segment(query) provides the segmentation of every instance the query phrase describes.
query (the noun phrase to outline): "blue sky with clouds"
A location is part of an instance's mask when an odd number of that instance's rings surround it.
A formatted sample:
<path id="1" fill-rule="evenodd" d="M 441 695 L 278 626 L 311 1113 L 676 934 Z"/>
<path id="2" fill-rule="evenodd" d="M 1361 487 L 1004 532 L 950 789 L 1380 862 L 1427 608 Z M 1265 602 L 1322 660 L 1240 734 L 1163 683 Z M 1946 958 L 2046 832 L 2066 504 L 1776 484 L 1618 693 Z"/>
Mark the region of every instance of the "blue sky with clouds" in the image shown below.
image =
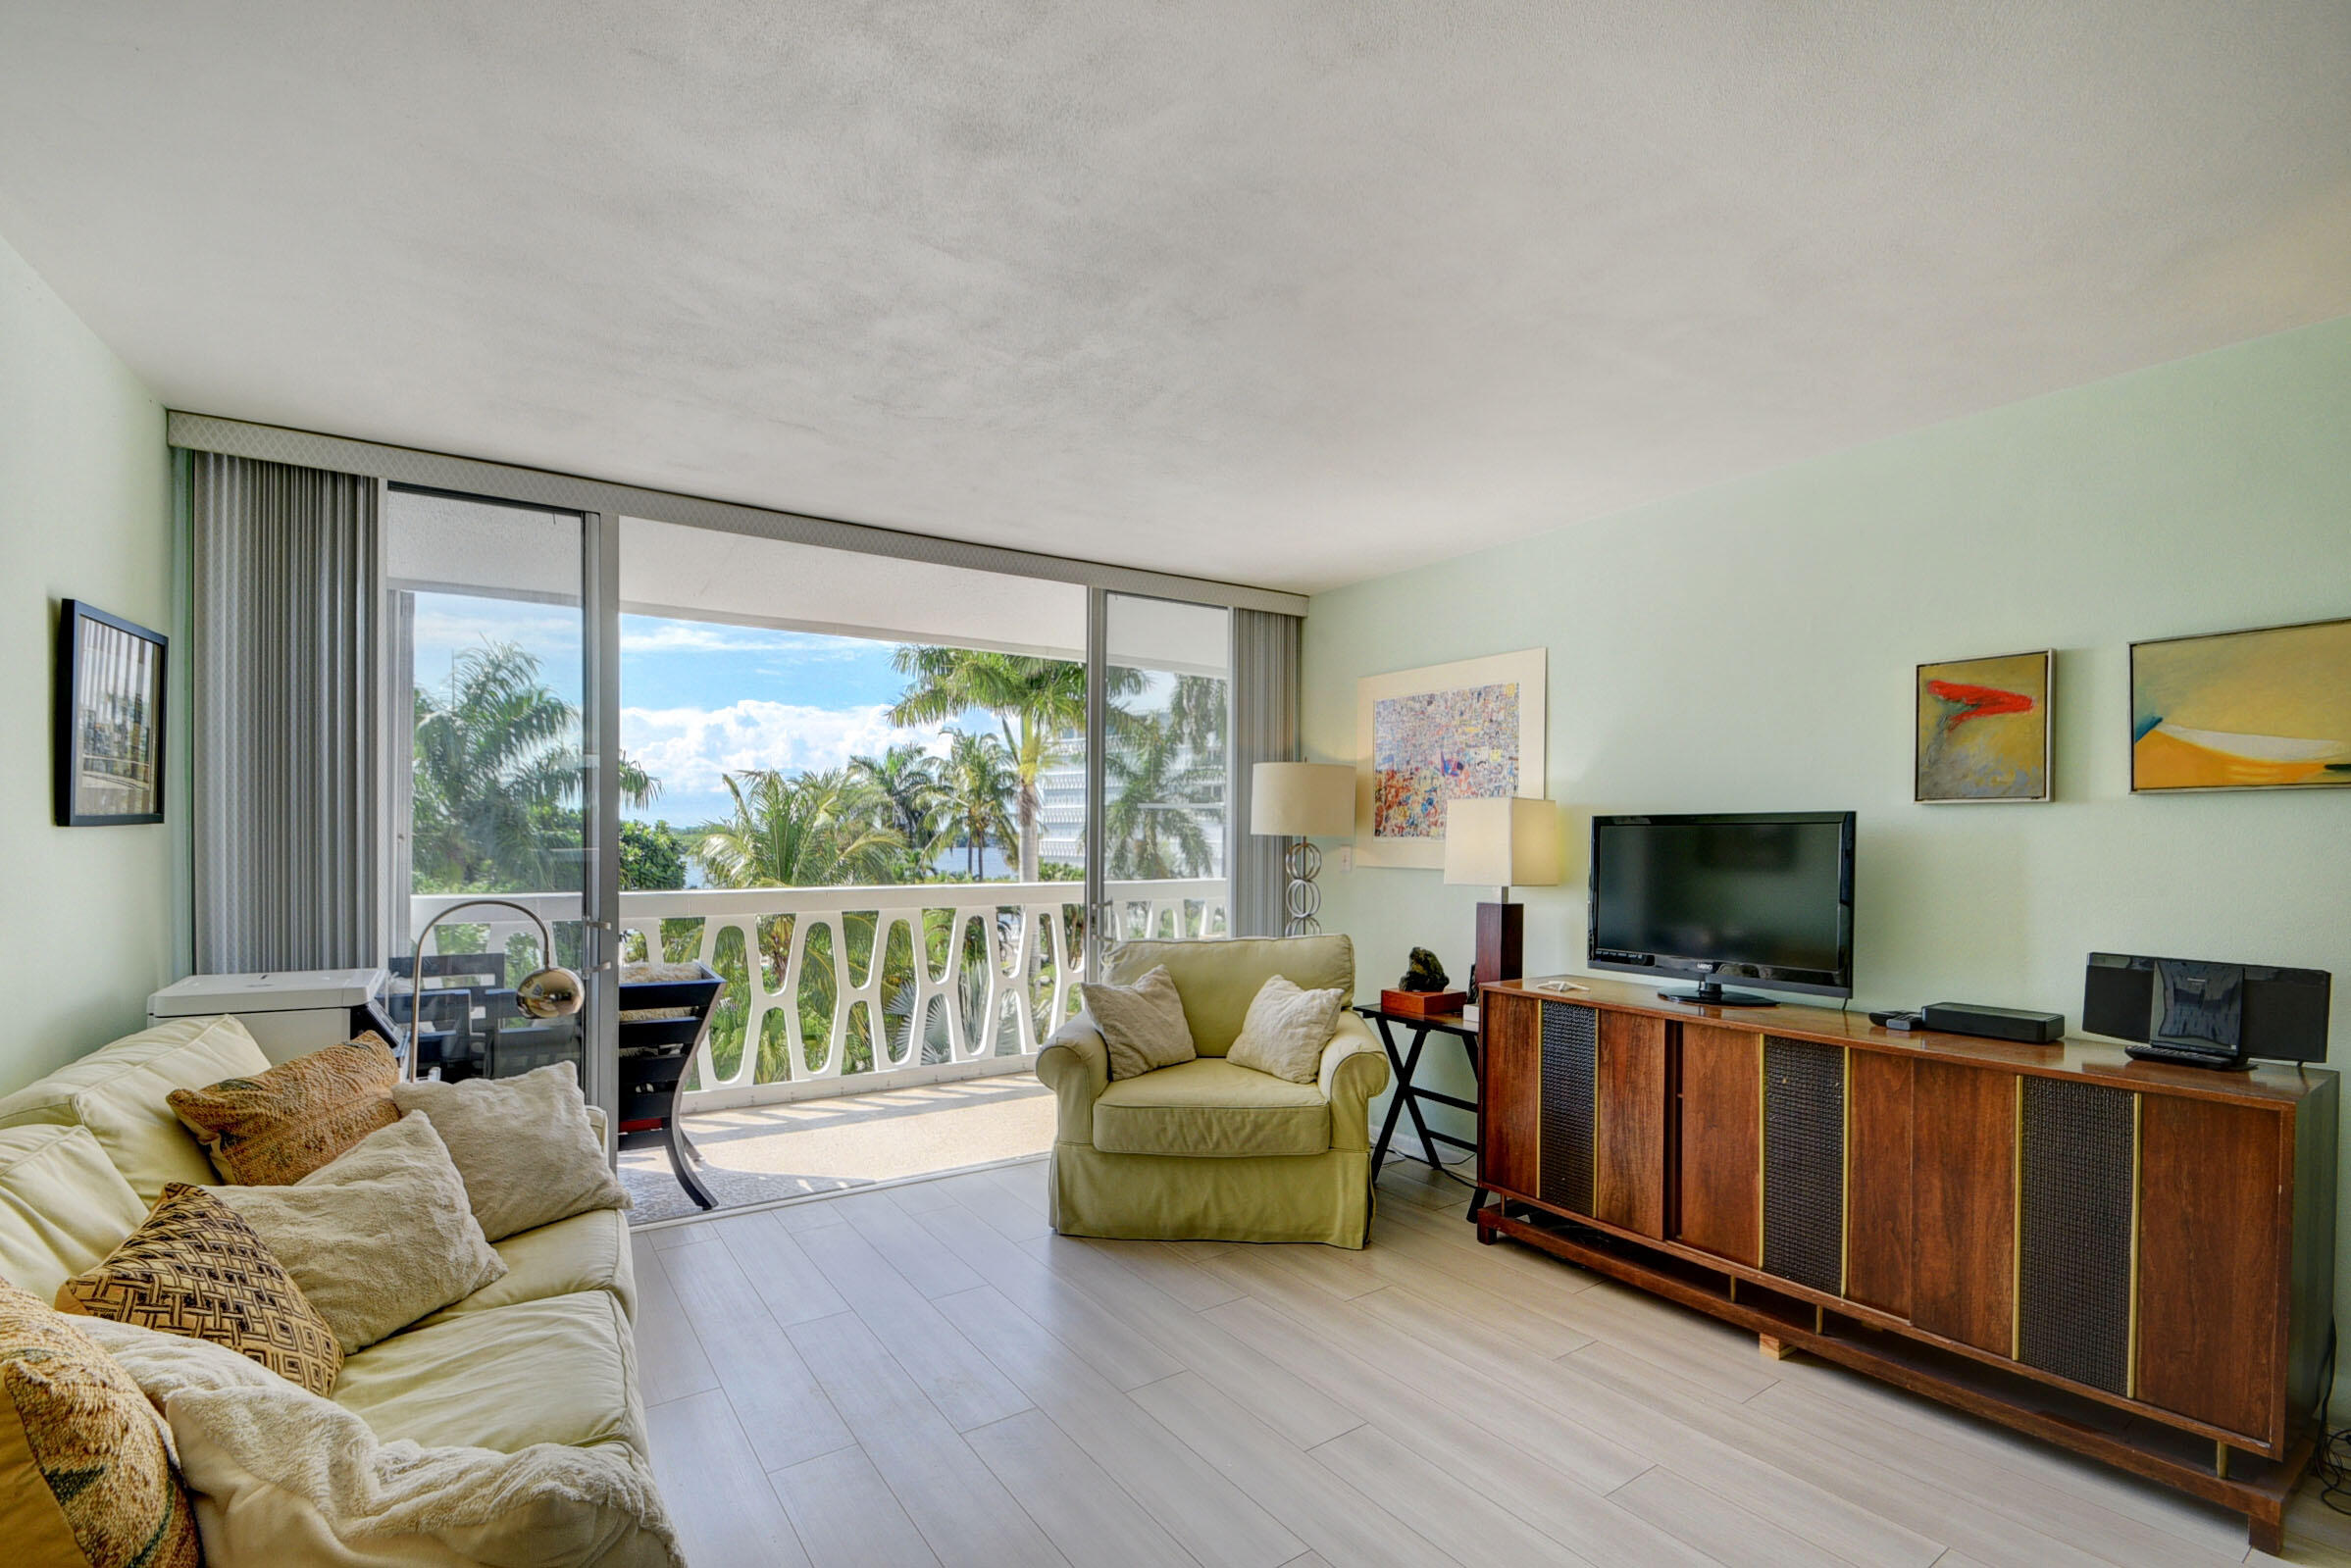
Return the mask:
<path id="1" fill-rule="evenodd" d="M 664 785 L 650 810 L 631 813 L 690 827 L 724 812 L 723 774 L 756 767 L 792 771 L 839 766 L 854 754 L 875 754 L 902 740 L 944 749 L 937 727 L 894 727 L 886 714 L 905 683 L 891 666 L 894 644 L 838 636 L 629 615 L 622 618 L 622 746 Z M 576 607 L 436 594 L 418 595 L 414 668 L 420 685 L 445 685 L 456 653 L 488 639 L 514 642 L 537 659 L 545 684 L 576 706 L 581 701 L 582 623 Z M 992 719 L 967 714 L 963 727 L 994 729 Z"/>

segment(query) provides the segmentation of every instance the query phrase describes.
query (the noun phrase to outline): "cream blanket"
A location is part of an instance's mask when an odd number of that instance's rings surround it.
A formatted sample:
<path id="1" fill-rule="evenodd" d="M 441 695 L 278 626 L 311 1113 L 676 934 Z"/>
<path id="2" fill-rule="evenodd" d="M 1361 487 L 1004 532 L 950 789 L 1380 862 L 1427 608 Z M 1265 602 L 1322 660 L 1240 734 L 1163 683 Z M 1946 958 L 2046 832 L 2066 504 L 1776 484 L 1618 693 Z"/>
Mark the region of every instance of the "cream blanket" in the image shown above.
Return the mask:
<path id="1" fill-rule="evenodd" d="M 193 1501 L 207 1563 L 214 1568 L 309 1564 L 363 1568 L 685 1568 L 683 1558 L 650 1475 L 625 1444 L 582 1448 L 540 1443 L 512 1454 L 474 1448 L 424 1448 L 411 1442 L 380 1442 L 360 1418 L 218 1344 L 104 1320 L 77 1321 L 122 1364 L 161 1412 Z"/>

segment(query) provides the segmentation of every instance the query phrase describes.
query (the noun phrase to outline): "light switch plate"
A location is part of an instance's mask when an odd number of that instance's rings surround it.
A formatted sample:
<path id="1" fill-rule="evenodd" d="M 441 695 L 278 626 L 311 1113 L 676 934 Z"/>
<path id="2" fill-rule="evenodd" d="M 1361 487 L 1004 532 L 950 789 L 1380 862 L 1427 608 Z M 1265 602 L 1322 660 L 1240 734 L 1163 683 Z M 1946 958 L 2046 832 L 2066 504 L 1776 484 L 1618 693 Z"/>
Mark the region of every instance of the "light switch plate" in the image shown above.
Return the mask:
<path id="1" fill-rule="evenodd" d="M 1352 872 L 1354 859 L 1354 850 L 1352 845 L 1346 845 L 1338 848 L 1335 852 L 1334 859 L 1336 871 L 1343 874 Z"/>

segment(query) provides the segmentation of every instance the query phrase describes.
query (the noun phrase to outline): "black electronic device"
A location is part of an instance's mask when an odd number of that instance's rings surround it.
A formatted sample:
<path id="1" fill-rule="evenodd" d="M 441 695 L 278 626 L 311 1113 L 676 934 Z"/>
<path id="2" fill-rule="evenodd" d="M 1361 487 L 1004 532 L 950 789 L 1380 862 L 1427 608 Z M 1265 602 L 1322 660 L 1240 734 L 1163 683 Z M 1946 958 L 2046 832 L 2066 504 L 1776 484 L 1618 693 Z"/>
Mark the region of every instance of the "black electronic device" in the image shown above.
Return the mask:
<path id="1" fill-rule="evenodd" d="M 2086 1031 L 2127 1040 L 2131 1056 L 2221 1069 L 2239 1068 L 2253 1058 L 2315 1063 L 2325 1059 L 2331 978 L 2327 971 L 2094 952 L 2087 960 L 2082 1025 Z"/>
<path id="2" fill-rule="evenodd" d="M 1909 1010 L 1870 1011 L 1868 1016 L 1872 1022 L 1880 1027 L 1897 1032 L 1914 1032 L 1924 1027 L 1921 1013 Z"/>
<path id="3" fill-rule="evenodd" d="M 2065 1018 L 2060 1014 L 1977 1004 L 1929 1003 L 1921 1011 L 1922 1026 L 1930 1030 L 2025 1043 L 2044 1044 L 2062 1041 L 2065 1034 Z"/>
<path id="4" fill-rule="evenodd" d="M 1772 998 L 1721 987 L 1722 979 L 1748 980 L 1777 990 L 1849 998 L 1853 988 L 1853 883 L 1855 815 L 1849 812 L 1596 817 L 1593 824 L 1587 959 L 1594 969 L 1696 979 L 1696 989 L 1660 991 L 1664 999 L 1715 1006 L 1773 1006 Z"/>

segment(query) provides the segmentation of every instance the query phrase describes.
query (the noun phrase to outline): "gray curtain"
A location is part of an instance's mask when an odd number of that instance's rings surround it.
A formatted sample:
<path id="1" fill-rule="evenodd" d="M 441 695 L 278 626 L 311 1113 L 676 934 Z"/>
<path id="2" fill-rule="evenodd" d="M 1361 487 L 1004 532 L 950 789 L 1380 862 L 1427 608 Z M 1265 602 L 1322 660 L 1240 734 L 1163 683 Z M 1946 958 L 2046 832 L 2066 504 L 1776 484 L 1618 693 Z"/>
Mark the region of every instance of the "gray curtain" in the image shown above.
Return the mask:
<path id="1" fill-rule="evenodd" d="M 200 974 L 346 967 L 381 963 L 379 705 L 375 681 L 379 579 L 377 485 L 373 479 L 196 451 L 191 463 L 195 964 Z"/>
<path id="2" fill-rule="evenodd" d="M 1297 760 L 1300 742 L 1301 618 L 1276 613 L 1235 608 L 1231 613 L 1232 733 L 1233 933 L 1245 936 L 1277 936 L 1284 931 L 1286 880 L 1282 862 L 1287 839 L 1250 834 L 1252 768 L 1257 762 Z"/>

